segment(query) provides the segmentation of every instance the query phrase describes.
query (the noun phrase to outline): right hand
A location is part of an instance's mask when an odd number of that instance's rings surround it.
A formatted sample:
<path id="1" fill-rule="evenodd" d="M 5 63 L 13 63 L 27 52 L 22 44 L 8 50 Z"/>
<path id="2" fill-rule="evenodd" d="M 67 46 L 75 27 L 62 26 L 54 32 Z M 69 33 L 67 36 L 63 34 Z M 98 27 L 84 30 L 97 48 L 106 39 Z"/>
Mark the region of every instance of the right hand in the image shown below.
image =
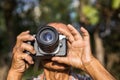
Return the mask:
<path id="1" fill-rule="evenodd" d="M 19 36 L 18 34 L 17 39 L 15 47 L 13 48 L 12 61 L 11 70 L 18 71 L 16 72 L 22 73 L 20 72 L 25 72 L 26 69 L 32 64 L 34 64 L 34 62 L 32 58 L 29 54 L 25 53 L 24 54 L 24 50 L 26 50 L 30 52 L 31 54 L 35 54 L 35 51 L 32 45 L 25 43 L 25 41 L 31 41 L 36 39 L 31 35 L 30 36 L 29 31 L 24 31 L 26 32 L 22 32 Z"/>

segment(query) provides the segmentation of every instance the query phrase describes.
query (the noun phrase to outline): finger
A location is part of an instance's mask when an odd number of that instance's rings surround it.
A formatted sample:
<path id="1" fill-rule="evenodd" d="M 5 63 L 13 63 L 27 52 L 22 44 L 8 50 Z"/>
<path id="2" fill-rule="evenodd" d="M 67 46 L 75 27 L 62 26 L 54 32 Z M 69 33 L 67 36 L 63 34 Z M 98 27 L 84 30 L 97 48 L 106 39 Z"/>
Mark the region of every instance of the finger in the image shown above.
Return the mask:
<path id="1" fill-rule="evenodd" d="M 85 41 L 88 40 L 89 40 L 89 34 L 87 30 L 85 28 L 81 27 L 81 30 L 83 38 Z"/>
<path id="2" fill-rule="evenodd" d="M 25 35 L 19 35 L 17 38 L 18 43 L 19 42 L 28 41 L 36 40 L 35 39 L 32 35 L 28 34 L 23 34 Z"/>
<path id="3" fill-rule="evenodd" d="M 62 34 L 66 36 L 70 42 L 73 42 L 74 40 L 74 38 L 70 32 L 70 31 L 67 30 L 62 28 L 59 28 L 58 31 Z"/>
<path id="4" fill-rule="evenodd" d="M 29 34 L 31 32 L 28 30 L 26 31 L 25 31 L 19 34 L 22 35 Z"/>
<path id="5" fill-rule="evenodd" d="M 26 43 L 22 43 L 21 46 L 22 51 L 26 50 L 33 54 L 35 54 L 35 51 L 32 45 Z"/>
<path id="6" fill-rule="evenodd" d="M 65 64 L 69 65 L 69 60 L 65 57 L 52 57 L 52 61 L 56 61 L 56 62 Z"/>
<path id="7" fill-rule="evenodd" d="M 30 65 L 28 64 L 26 64 L 26 69 L 28 69 Z"/>
<path id="8" fill-rule="evenodd" d="M 73 38 L 70 32 L 67 27 L 67 25 L 60 23 L 49 23 L 48 25 L 53 27 L 59 32 L 62 34 L 63 34 L 68 38 L 70 42 L 74 41 L 74 36 Z"/>
<path id="9" fill-rule="evenodd" d="M 67 42 L 68 49 L 70 46 L 71 48 L 71 43 L 69 42 Z"/>
<path id="10" fill-rule="evenodd" d="M 29 63 L 30 64 L 34 64 L 34 62 L 31 56 L 25 53 L 22 53 L 21 55 L 21 59 L 22 59 Z"/>
<path id="11" fill-rule="evenodd" d="M 22 32 L 19 36 L 18 34 L 16 44 L 14 50 L 15 50 L 20 47 L 24 40 L 25 41 L 31 41 L 36 39 L 31 35 L 28 33 L 31 31 L 24 31 L 26 32 Z"/>
<path id="12" fill-rule="evenodd" d="M 68 24 L 68 29 L 69 29 L 71 33 L 74 37 L 75 40 L 82 39 L 82 36 L 80 34 L 72 25 Z"/>

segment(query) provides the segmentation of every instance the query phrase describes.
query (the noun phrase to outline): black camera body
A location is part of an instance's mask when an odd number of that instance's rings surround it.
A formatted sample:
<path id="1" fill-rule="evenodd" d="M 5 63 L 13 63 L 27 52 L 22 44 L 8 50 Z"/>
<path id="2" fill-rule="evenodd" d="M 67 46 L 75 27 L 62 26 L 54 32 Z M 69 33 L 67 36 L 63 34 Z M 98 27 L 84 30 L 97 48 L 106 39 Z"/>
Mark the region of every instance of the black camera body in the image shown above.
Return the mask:
<path id="1" fill-rule="evenodd" d="M 48 56 L 46 57 L 51 56 L 49 57 L 56 56 L 66 56 L 67 50 L 67 45 L 66 36 L 63 35 L 58 33 L 56 29 L 51 26 L 44 26 L 42 27 L 38 30 L 37 34 L 34 35 L 36 39 L 33 43 L 32 41 L 32 44 L 36 52 L 37 53 L 34 55 L 38 56 L 42 56 L 40 57 L 44 56 Z"/>

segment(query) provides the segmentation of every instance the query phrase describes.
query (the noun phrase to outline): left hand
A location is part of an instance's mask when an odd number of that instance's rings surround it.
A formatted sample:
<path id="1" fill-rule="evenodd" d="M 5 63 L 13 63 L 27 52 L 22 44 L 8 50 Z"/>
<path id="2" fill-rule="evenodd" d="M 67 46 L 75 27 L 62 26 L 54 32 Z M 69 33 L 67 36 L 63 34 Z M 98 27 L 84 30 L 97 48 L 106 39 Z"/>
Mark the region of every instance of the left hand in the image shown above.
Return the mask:
<path id="1" fill-rule="evenodd" d="M 83 36 L 81 36 L 79 32 L 71 25 L 68 25 L 68 28 L 69 32 L 66 32 L 65 29 L 61 28 L 60 27 L 58 31 L 68 37 L 68 52 L 66 57 L 53 57 L 52 60 L 55 61 L 59 63 L 63 63 L 71 66 L 77 68 L 81 69 L 85 71 L 85 66 L 83 65 L 91 61 L 92 56 L 90 48 L 89 38 L 89 35 L 87 31 L 83 28 L 81 30 L 83 34 Z M 86 36 L 87 34 L 88 36 Z"/>

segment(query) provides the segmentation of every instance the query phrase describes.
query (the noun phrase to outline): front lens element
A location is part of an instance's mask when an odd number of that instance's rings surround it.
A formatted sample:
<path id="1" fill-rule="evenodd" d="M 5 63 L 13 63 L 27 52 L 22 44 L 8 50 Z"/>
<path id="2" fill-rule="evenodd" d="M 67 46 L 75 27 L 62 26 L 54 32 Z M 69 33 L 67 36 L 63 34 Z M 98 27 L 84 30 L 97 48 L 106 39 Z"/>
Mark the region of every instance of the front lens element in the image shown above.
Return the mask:
<path id="1" fill-rule="evenodd" d="M 43 39 L 48 42 L 50 42 L 53 38 L 52 34 L 48 32 L 43 35 Z"/>
<path id="2" fill-rule="evenodd" d="M 45 52 L 47 53 L 51 53 L 55 51 L 59 43 L 59 35 L 56 29 L 50 26 L 45 26 L 41 28 L 40 29 L 36 36 L 36 39 L 38 43 L 38 45 L 40 48 L 41 49 Z"/>
<path id="3" fill-rule="evenodd" d="M 55 39 L 55 33 L 52 31 L 47 29 L 47 30 L 42 31 L 39 38 L 40 38 L 40 39 L 44 44 L 48 45 L 54 43 Z"/>

